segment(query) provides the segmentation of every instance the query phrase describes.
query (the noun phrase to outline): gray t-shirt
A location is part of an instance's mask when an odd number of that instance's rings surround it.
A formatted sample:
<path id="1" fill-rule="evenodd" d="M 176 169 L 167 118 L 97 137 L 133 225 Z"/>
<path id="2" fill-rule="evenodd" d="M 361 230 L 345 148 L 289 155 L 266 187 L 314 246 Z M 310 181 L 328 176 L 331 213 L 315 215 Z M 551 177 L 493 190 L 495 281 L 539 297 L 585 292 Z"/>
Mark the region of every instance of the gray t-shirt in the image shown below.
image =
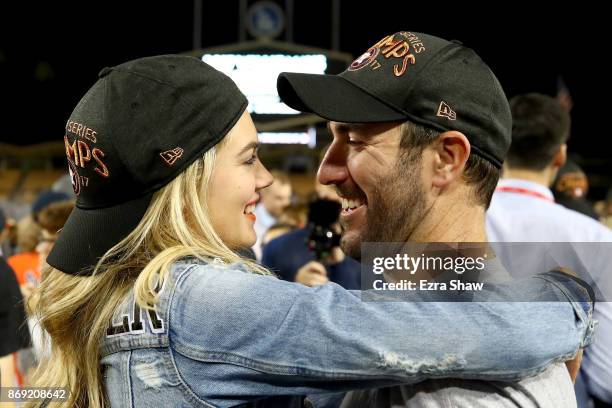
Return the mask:
<path id="1" fill-rule="evenodd" d="M 518 407 L 527 408 L 575 408 L 577 403 L 572 382 L 567 369 L 563 362 L 551 366 L 538 375 L 515 382 L 510 383 L 490 381 L 450 379 L 428 380 L 418 384 L 369 390 L 354 391 L 347 394 L 341 404 L 340 408 L 398 408 L 402 407 L 419 408 L 456 408 L 460 407 L 473 408 L 514 408 Z"/>

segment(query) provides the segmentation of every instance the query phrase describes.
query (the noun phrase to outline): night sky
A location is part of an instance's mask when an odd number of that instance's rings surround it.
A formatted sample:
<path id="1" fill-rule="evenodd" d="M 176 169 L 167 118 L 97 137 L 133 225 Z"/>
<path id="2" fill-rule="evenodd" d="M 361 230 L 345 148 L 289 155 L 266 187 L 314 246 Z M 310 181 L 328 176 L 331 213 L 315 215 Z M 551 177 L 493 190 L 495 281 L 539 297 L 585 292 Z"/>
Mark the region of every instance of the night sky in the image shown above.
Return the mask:
<path id="1" fill-rule="evenodd" d="M 47 140 L 61 140 L 64 124 L 79 99 L 94 82 L 100 68 L 142 56 L 189 51 L 192 47 L 193 4 L 191 0 L 166 2 L 118 1 L 45 2 L 40 4 L 22 1 L 17 8 L 4 1 L 0 7 L 0 92 L 2 115 L 0 122 L 0 141 L 17 144 L 29 144 Z M 605 159 L 610 170 L 610 152 L 601 148 L 605 140 L 603 121 L 609 115 L 608 108 L 593 96 L 607 88 L 606 47 L 601 47 L 603 12 L 593 9 L 551 8 L 537 11 L 528 6 L 512 2 L 489 2 L 477 6 L 454 3 L 393 1 L 343 1 L 341 8 L 341 29 L 340 50 L 357 56 L 385 35 L 401 30 L 429 33 L 449 39 L 457 39 L 473 49 L 491 66 L 510 97 L 519 93 L 534 91 L 555 95 L 558 75 L 565 80 L 574 101 L 572 136 L 569 149 L 587 159 Z M 315 47 L 331 48 L 331 2 L 295 0 L 294 42 Z M 206 47 L 236 42 L 238 38 L 238 1 L 204 1 L 202 45 Z"/>

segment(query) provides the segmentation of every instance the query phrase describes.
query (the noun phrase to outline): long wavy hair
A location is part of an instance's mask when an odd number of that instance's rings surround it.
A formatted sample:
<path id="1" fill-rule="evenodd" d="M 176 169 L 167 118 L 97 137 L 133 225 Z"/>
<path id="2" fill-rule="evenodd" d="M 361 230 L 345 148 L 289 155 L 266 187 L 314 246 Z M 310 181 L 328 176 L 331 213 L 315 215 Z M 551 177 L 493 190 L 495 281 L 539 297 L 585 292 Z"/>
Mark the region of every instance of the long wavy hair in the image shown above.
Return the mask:
<path id="1" fill-rule="evenodd" d="M 133 288 L 136 301 L 141 308 L 152 309 L 158 300 L 158 290 L 168 278 L 169 267 L 179 259 L 191 256 L 207 261 L 217 257 L 226 263 L 243 262 L 255 273 L 270 274 L 266 269 L 256 263 L 237 254 L 223 242 L 212 226 L 207 205 L 207 191 L 215 163 L 216 149 L 222 149 L 231 134 L 215 147 L 209 150 L 167 185 L 155 193 L 143 218 L 133 231 L 104 255 L 95 266 L 93 276 L 73 276 L 52 268 L 45 269 L 40 287 L 32 297 L 33 312 L 48 336 L 50 350 L 42 360 L 33 378 L 34 386 L 65 387 L 70 391 L 68 406 L 97 408 L 107 406 L 100 363 L 99 347 L 115 310 Z"/>

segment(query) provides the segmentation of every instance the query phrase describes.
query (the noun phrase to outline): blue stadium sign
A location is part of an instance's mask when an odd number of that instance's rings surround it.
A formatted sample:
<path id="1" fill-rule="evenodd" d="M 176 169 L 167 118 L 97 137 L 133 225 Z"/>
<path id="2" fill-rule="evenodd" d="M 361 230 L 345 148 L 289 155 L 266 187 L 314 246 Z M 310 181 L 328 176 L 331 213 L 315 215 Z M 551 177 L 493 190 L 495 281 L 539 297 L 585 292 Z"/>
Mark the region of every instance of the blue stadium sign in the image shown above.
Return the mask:
<path id="1" fill-rule="evenodd" d="M 284 30 L 285 20 L 283 10 L 276 4 L 270 1 L 259 1 L 251 6 L 248 12 L 247 19 L 247 29 L 252 36 L 259 39 L 265 38 L 270 39 L 277 37 Z"/>

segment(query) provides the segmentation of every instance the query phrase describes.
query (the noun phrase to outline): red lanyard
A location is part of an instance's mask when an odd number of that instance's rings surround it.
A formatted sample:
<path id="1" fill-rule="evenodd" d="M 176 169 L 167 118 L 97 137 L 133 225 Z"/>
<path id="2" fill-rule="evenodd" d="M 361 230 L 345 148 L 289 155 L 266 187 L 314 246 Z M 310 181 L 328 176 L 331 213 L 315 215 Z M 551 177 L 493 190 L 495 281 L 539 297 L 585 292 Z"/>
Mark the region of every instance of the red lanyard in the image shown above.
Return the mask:
<path id="1" fill-rule="evenodd" d="M 554 202 L 554 200 L 548 196 L 538 192 L 530 190 L 525 188 L 515 187 L 501 186 L 503 187 L 497 187 L 495 191 L 503 192 L 507 192 L 527 195 L 543 199 L 550 202 Z"/>

